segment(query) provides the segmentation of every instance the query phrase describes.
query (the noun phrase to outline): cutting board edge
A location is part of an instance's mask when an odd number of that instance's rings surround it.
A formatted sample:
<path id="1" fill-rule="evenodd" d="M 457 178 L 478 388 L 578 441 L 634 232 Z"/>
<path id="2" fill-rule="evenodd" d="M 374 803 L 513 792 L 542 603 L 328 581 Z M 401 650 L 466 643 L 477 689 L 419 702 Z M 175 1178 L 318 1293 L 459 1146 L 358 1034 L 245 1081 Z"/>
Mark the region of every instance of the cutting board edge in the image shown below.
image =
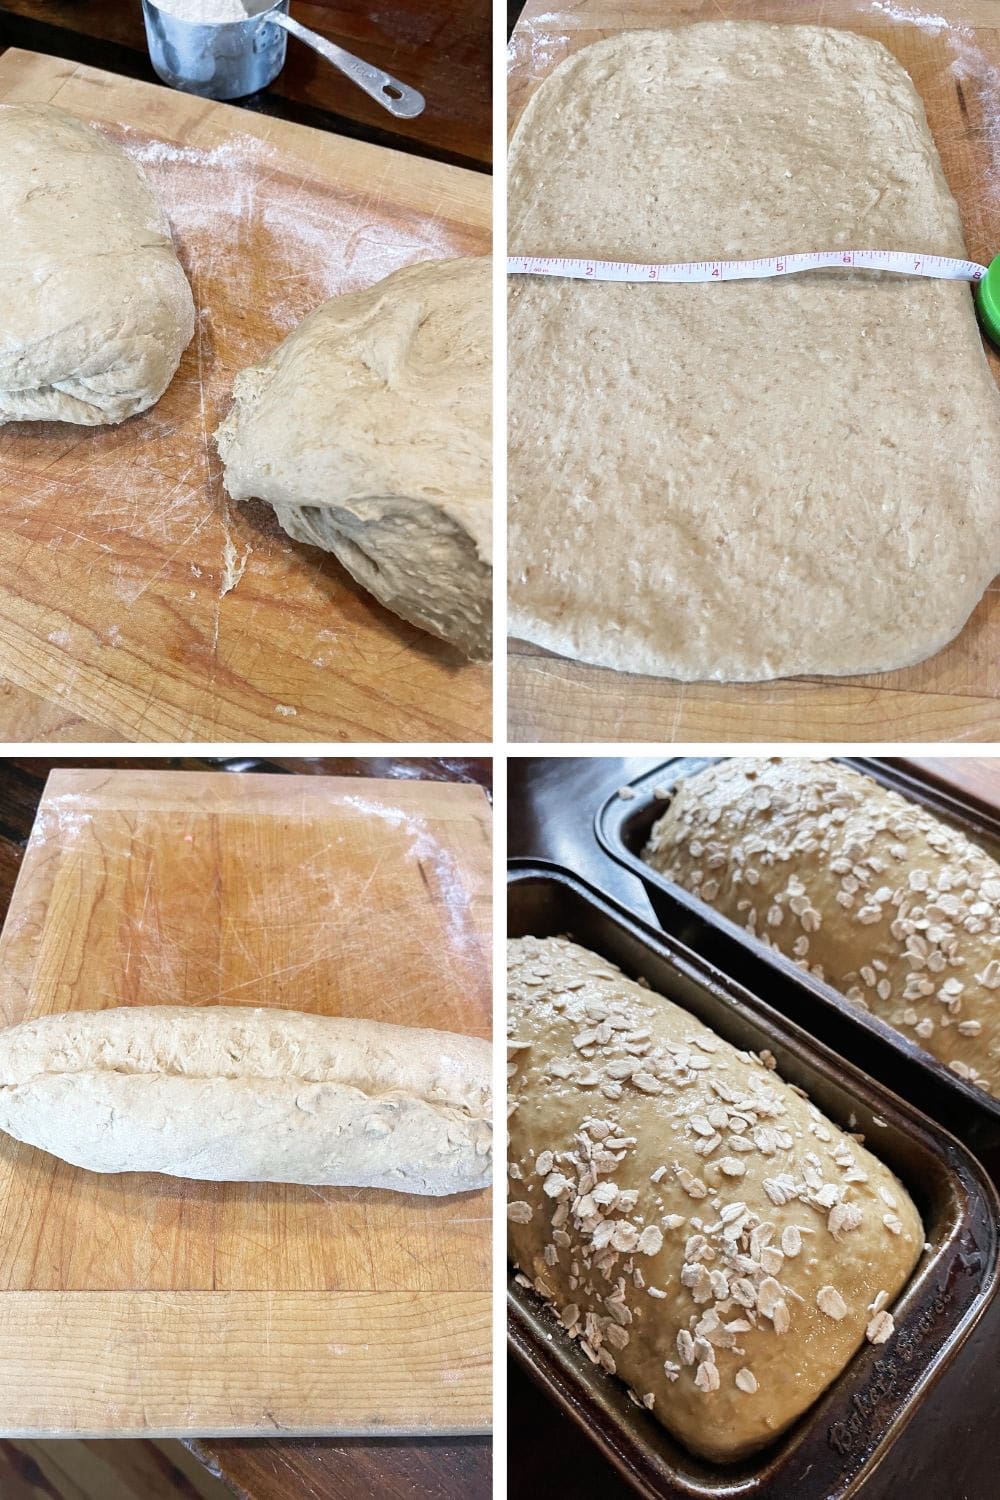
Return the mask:
<path id="1" fill-rule="evenodd" d="M 369 1381 L 385 1402 L 389 1389 L 378 1370 L 401 1360 L 426 1333 L 406 1329 L 394 1345 L 380 1345 L 380 1366 L 362 1355 L 332 1354 L 330 1344 L 347 1335 L 334 1320 L 342 1308 L 355 1335 L 362 1310 L 366 1335 L 374 1312 L 392 1316 L 404 1293 L 336 1292 L 272 1294 L 200 1293 L 0 1292 L 0 1437 L 363 1436 L 466 1436 L 490 1433 L 492 1418 L 492 1294 L 489 1290 L 470 1293 L 416 1293 L 411 1298 L 426 1305 L 427 1339 L 437 1338 L 444 1307 L 467 1328 L 472 1345 L 459 1353 L 468 1375 L 463 1393 L 448 1371 L 452 1362 L 430 1349 L 434 1369 L 412 1372 L 404 1390 L 421 1392 L 420 1411 L 389 1398 L 377 1421 L 357 1414 L 370 1408 L 366 1396 L 351 1397 L 351 1380 Z M 259 1369 L 249 1366 L 243 1341 L 256 1321 L 266 1321 L 269 1352 L 276 1344 L 275 1395 L 253 1380 Z M 145 1425 L 128 1410 L 129 1401 L 102 1384 L 101 1370 L 114 1365 L 119 1386 L 126 1359 L 131 1400 L 136 1410 L 157 1406 L 155 1418 Z M 186 1375 L 212 1388 L 199 1419 L 197 1393 L 168 1390 L 166 1379 Z M 333 1384 L 334 1364 L 341 1401 L 355 1408 L 339 1420 L 316 1408 Z M 62 1420 L 39 1421 L 38 1411 L 52 1405 L 51 1390 L 58 1390 Z M 93 1421 L 93 1406 L 103 1403 L 121 1412 L 120 1422 Z M 278 1420 L 272 1412 L 283 1405 L 302 1405 L 303 1420 Z M 296 1340 L 291 1322 L 282 1323 L 280 1314 L 306 1320 L 310 1339 Z M 329 1355 L 326 1371 L 317 1370 L 316 1351 L 322 1345 Z M 232 1416 L 242 1401 L 260 1415 Z M 296 1374 L 304 1385 L 301 1396 L 288 1388 Z M 227 1406 L 227 1421 L 211 1411 L 213 1403 Z M 152 1399 L 142 1389 L 143 1376 L 157 1393 Z M 460 1408 L 448 1422 L 449 1398 Z M 69 1410 L 76 1401 L 79 1419 Z"/>
<path id="2" fill-rule="evenodd" d="M 147 785 L 151 779 L 169 778 L 165 785 L 193 788 L 195 781 L 238 776 L 239 783 L 251 786 L 257 790 L 287 787 L 291 780 L 306 791 L 305 795 L 318 797 L 324 788 L 353 791 L 357 797 L 390 791 L 394 797 L 411 798 L 414 788 L 430 786 L 447 797 L 466 797 L 469 792 L 479 792 L 488 810 L 489 800 L 484 789 L 478 782 L 440 781 L 430 778 L 405 778 L 356 776 L 331 774 L 299 776 L 296 772 L 274 771 L 241 771 L 147 768 L 138 766 L 118 767 L 93 767 L 82 763 L 77 766 L 55 766 L 47 774 L 41 800 L 63 793 L 93 792 L 92 779 L 98 778 L 103 790 L 103 783 L 111 780 Z"/>
<path id="3" fill-rule="evenodd" d="M 491 1417 L 487 1416 L 482 1424 L 459 1426 L 352 1428 L 283 1426 L 279 1428 L 246 1426 L 230 1427 L 199 1426 L 190 1427 L 178 1426 L 158 1428 L 128 1427 L 61 1428 L 8 1426 L 0 1422 L 0 1441 L 32 1440 L 46 1441 L 69 1440 L 87 1441 L 140 1439 L 144 1440 L 273 1438 L 281 1441 L 300 1438 L 362 1439 L 451 1438 L 491 1437 L 493 1428 Z"/>
<path id="4" fill-rule="evenodd" d="M 0 103 L 4 102 L 2 91 L 9 77 L 17 84 L 18 68 L 40 62 L 49 66 L 62 65 L 65 69 L 64 77 L 88 79 L 106 74 L 109 70 L 31 49 L 11 46 L 0 53 Z M 483 228 L 488 235 L 491 231 L 492 205 L 492 174 L 420 156 L 421 169 L 427 168 L 429 177 L 445 182 L 454 174 L 468 185 L 478 184 L 473 195 L 482 199 L 477 210 L 483 215 L 482 226 L 478 222 L 472 227 Z M 394 147 L 376 144 L 333 130 L 327 131 L 293 121 L 282 120 L 280 116 L 264 117 L 280 120 L 281 125 L 302 133 L 303 140 L 309 136 L 330 137 L 339 144 L 346 145 L 359 161 L 366 157 L 375 163 L 387 155 L 398 164 L 413 163 L 413 153 Z M 117 84 L 138 90 L 170 95 L 179 95 L 195 106 L 221 108 L 233 119 L 240 119 L 246 126 L 246 111 L 238 104 L 227 101 L 208 100 L 162 84 L 115 74 Z"/>

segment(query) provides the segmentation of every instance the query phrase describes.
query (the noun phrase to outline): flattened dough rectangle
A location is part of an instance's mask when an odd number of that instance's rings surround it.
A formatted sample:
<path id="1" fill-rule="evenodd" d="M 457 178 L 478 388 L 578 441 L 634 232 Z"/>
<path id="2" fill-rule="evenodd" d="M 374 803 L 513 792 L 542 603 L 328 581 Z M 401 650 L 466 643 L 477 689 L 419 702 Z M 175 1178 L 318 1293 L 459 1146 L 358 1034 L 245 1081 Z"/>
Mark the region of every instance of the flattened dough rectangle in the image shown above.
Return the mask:
<path id="1" fill-rule="evenodd" d="M 889 670 L 930 657 L 956 635 L 1000 566 L 1000 397 L 986 361 L 967 285 L 820 272 L 769 282 L 644 287 L 517 278 L 509 293 L 509 618 L 510 632 L 586 662 L 690 680 L 756 680 L 788 675 Z M 905 71 L 882 45 L 850 32 L 816 27 L 711 22 L 612 37 L 571 56 L 535 93 L 513 138 L 509 180 L 509 252 L 654 261 L 749 257 L 839 247 L 876 247 L 964 257 L 963 231 L 917 94 Z"/>

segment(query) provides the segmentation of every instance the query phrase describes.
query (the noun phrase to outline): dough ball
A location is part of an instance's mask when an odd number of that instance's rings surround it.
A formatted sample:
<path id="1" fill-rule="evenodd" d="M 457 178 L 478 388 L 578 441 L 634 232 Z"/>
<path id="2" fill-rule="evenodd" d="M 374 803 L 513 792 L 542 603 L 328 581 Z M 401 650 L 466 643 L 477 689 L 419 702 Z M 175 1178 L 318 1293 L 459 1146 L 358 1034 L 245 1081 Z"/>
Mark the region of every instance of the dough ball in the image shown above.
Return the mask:
<path id="1" fill-rule="evenodd" d="M 155 403 L 167 387 L 195 330 L 192 294 L 173 247 L 168 225 L 141 173 L 119 147 L 71 115 L 49 105 L 0 105 L 0 261 L 4 269 L 4 295 L 0 303 L 0 423 L 23 420 L 61 420 L 88 426 L 117 423 Z"/>
<path id="2" fill-rule="evenodd" d="M 291 537 L 332 551 L 358 582 L 401 617 L 457 645 L 473 659 L 488 659 L 491 647 L 491 455 L 490 262 L 487 257 L 418 263 L 398 271 L 367 290 L 331 299 L 307 317 L 263 363 L 236 376 L 233 408 L 216 434 L 228 492 L 235 501 L 257 496 L 270 504 Z"/>

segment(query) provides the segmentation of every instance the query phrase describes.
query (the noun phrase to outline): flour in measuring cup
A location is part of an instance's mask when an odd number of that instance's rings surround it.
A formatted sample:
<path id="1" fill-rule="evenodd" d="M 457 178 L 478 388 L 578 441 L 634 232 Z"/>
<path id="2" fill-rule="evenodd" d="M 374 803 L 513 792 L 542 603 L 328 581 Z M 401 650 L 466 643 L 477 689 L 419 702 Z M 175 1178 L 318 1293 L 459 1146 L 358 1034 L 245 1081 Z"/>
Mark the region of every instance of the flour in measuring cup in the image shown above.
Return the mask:
<path id="1" fill-rule="evenodd" d="M 216 24 L 243 20 L 270 6 L 271 0 L 154 0 L 158 8 L 179 19 L 195 24 Z"/>

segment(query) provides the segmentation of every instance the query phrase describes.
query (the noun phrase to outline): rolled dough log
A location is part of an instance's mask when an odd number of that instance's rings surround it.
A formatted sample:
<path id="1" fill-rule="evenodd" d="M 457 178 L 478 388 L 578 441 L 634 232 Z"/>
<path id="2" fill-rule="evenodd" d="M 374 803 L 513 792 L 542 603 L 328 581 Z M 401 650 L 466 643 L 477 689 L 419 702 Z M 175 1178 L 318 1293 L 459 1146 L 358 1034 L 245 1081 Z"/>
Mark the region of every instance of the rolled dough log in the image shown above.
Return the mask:
<path id="1" fill-rule="evenodd" d="M 5 289 L 0 304 L 0 423 L 22 420 L 61 420 L 88 426 L 118 422 L 153 405 L 168 386 L 195 328 L 192 294 L 174 250 L 168 224 L 138 169 L 119 147 L 65 111 L 46 105 L 13 104 L 0 107 L 0 255 Z"/>
<path id="2" fill-rule="evenodd" d="M 472 658 L 489 658 L 491 647 L 491 374 L 490 261 L 486 257 L 420 263 L 400 270 L 368 290 L 331 299 L 307 317 L 261 365 L 244 371 L 235 380 L 233 408 L 216 434 L 228 492 L 236 501 L 256 496 L 269 502 L 291 537 L 332 551 L 358 582 L 401 617 L 457 645 Z"/>
<path id="3" fill-rule="evenodd" d="M 380 1188 L 438 1196 L 485 1186 L 491 1174 L 491 1047 L 485 1040 L 443 1032 L 273 1009 L 167 1006 L 118 1008 L 45 1017 L 0 1031 L 0 1130 L 80 1167 L 99 1172 L 145 1171 L 205 1180 L 262 1181 Z"/>
<path id="4" fill-rule="evenodd" d="M 509 308 L 509 630 L 560 653 L 615 668 L 687 679 L 750 680 L 805 673 L 854 673 L 896 668 L 931 656 L 956 635 L 1000 565 L 1000 397 L 984 356 L 968 285 L 859 274 L 818 273 L 774 281 L 651 287 L 513 278 Z M 917 95 L 905 72 L 882 45 L 845 30 L 712 21 L 679 29 L 617 35 L 570 56 L 533 95 L 512 142 L 509 185 L 510 252 L 654 261 L 749 257 L 842 247 L 902 249 L 964 257 L 961 226 Z"/>

